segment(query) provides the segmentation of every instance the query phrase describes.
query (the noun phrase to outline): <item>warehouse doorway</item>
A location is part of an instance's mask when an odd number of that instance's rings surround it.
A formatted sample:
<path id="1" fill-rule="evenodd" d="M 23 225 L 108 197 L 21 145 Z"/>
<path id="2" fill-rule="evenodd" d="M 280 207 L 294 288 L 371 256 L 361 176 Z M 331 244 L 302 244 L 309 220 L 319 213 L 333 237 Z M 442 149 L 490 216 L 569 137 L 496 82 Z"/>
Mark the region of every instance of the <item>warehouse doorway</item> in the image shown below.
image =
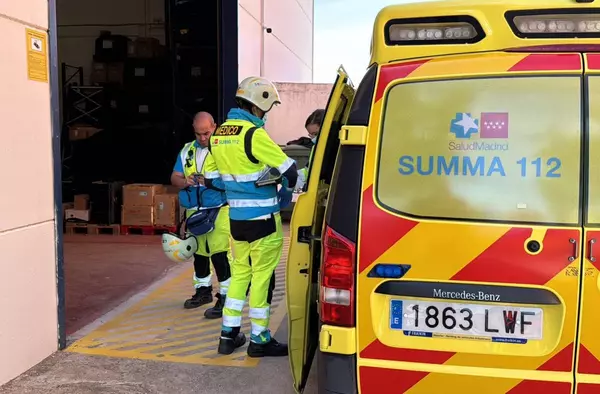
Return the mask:
<path id="1" fill-rule="evenodd" d="M 160 232 L 173 230 L 178 218 L 177 191 L 168 185 L 175 159 L 183 144 L 193 139 L 192 118 L 197 111 L 211 112 L 218 123 L 231 105 L 237 82 L 237 0 L 133 0 L 125 2 L 117 0 L 58 0 L 50 15 L 56 15 L 56 50 L 54 54 L 58 83 L 52 90 L 60 109 L 55 125 L 60 131 L 60 145 L 57 163 L 58 212 L 64 233 L 58 240 L 65 254 L 58 259 L 59 314 L 62 346 L 64 339 L 149 285 L 172 267 L 160 248 Z"/>

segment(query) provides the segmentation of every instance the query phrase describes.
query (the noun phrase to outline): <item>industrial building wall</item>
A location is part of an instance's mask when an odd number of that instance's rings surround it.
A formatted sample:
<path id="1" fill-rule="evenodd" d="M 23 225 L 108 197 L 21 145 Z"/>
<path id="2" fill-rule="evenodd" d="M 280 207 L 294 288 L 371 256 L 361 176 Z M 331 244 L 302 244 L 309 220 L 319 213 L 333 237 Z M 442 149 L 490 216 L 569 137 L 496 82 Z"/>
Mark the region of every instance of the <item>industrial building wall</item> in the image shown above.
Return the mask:
<path id="1" fill-rule="evenodd" d="M 315 109 L 325 108 L 327 104 L 333 85 L 329 84 L 301 83 L 276 83 L 283 104 L 274 109 L 269 115 L 266 127 L 270 135 L 277 144 L 284 145 L 289 141 L 297 139 L 303 136 L 308 137 L 308 135 L 304 125 L 307 118 Z"/>
<path id="2" fill-rule="evenodd" d="M 260 75 L 277 82 L 311 83 L 313 79 L 313 14 L 314 0 L 239 0 L 239 76 L 240 80 L 248 76 Z M 271 33 L 266 32 L 266 28 L 272 29 Z"/>
<path id="3" fill-rule="evenodd" d="M 47 65 L 43 61 L 47 48 L 44 36 L 48 26 L 48 2 L 43 0 L 0 1 L 0 64 L 0 143 L 2 147 L 0 157 L 0 181 L 3 186 L 0 195 L 0 249 L 3 253 L 0 268 L 0 308 L 2 312 L 0 334 L 0 386 L 44 359 L 56 350 L 58 341 L 55 238 L 50 88 L 46 73 Z M 35 80 L 29 79 L 30 74 Z"/>

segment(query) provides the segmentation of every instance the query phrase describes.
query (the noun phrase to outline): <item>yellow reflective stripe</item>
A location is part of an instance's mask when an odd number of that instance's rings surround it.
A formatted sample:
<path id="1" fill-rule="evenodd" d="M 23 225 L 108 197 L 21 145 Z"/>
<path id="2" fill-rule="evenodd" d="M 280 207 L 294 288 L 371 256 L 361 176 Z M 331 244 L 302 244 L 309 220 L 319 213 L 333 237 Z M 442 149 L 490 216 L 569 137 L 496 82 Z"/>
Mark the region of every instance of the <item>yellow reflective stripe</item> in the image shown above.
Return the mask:
<path id="1" fill-rule="evenodd" d="M 267 307 L 263 308 L 250 308 L 249 312 L 249 316 L 250 318 L 261 319 L 265 319 L 269 318 L 269 309 L 270 308 Z"/>
<path id="2" fill-rule="evenodd" d="M 222 324 L 227 327 L 239 327 L 241 326 L 242 318 L 241 316 L 228 316 L 224 315 L 223 318 Z"/>
<path id="3" fill-rule="evenodd" d="M 269 219 L 271 218 L 271 214 L 265 214 L 267 215 L 263 215 L 253 218 L 247 220 L 260 220 Z"/>
<path id="4" fill-rule="evenodd" d="M 249 182 L 258 180 L 260 177 L 264 172 L 264 170 L 248 174 L 239 174 L 235 175 L 231 174 L 222 174 L 220 175 L 223 181 L 238 182 Z"/>
<path id="5" fill-rule="evenodd" d="M 239 208 L 262 207 L 269 207 L 274 206 L 278 204 L 278 197 L 266 199 L 232 199 L 228 201 L 230 207 L 235 208 Z"/>
<path id="6" fill-rule="evenodd" d="M 220 177 L 220 175 L 218 171 L 214 171 L 212 172 L 207 172 L 204 174 L 204 178 L 209 179 L 216 179 Z"/>
<path id="7" fill-rule="evenodd" d="M 212 278 L 212 275 L 209 274 L 207 277 L 203 278 L 199 278 L 194 274 L 193 278 L 193 282 L 196 288 L 197 287 L 206 287 L 210 286 Z"/>
<path id="8" fill-rule="evenodd" d="M 281 165 L 277 167 L 277 168 L 281 174 L 282 174 L 290 168 L 295 162 L 294 160 L 288 157 Z"/>
<path id="9" fill-rule="evenodd" d="M 245 303 L 245 300 L 241 300 L 228 297 L 227 296 L 225 303 L 225 308 L 240 312 L 242 311 Z"/>

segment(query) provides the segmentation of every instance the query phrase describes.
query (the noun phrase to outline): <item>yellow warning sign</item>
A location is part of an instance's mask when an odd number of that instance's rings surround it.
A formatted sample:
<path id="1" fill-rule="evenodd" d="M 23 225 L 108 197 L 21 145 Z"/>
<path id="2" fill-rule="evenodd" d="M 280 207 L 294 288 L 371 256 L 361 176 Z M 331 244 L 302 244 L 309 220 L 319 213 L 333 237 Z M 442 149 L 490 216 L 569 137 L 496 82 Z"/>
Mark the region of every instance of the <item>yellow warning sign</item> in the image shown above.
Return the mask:
<path id="1" fill-rule="evenodd" d="M 26 29 L 27 41 L 27 56 L 28 78 L 33 81 L 48 82 L 48 62 L 47 39 L 47 33 L 30 29 Z"/>

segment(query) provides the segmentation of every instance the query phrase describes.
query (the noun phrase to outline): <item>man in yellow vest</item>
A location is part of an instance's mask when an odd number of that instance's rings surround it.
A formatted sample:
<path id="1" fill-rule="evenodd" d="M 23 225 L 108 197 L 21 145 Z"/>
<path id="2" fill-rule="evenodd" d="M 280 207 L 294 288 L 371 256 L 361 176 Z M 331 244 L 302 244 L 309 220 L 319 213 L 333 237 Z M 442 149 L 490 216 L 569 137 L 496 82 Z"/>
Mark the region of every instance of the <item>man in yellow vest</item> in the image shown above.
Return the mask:
<path id="1" fill-rule="evenodd" d="M 276 87 L 269 81 L 262 78 L 250 77 L 241 82 L 236 95 L 236 100 L 239 107 L 231 110 L 228 114 L 226 122 L 220 126 L 210 138 L 210 153 L 204 166 L 206 187 L 214 187 L 215 180 L 222 180 L 230 208 L 230 227 L 233 240 L 234 258 L 232 265 L 232 279 L 224 309 L 221 335 L 218 352 L 222 354 L 230 354 L 246 342 L 246 337 L 240 330 L 247 287 L 250 282 L 249 315 L 251 322 L 251 339 L 247 352 L 250 357 L 287 356 L 288 350 L 287 345 L 277 342 L 269 332 L 270 304 L 273 288 L 274 272 L 281 258 L 283 247 L 283 234 L 280 210 L 291 202 L 293 189 L 297 180 L 297 170 L 295 161 L 289 158 L 269 136 L 263 127 L 268 113 L 274 105 L 281 103 Z M 275 168 L 281 176 L 280 191 L 277 184 L 261 183 Z"/>
<path id="2" fill-rule="evenodd" d="M 194 117 L 193 125 L 196 139 L 183 147 L 177 159 L 171 178 L 171 183 L 181 189 L 179 193 L 180 205 L 186 208 L 186 217 L 190 217 L 196 211 L 210 209 L 218 209 L 213 231 L 197 236 L 198 250 L 194 256 L 194 271 L 193 283 L 196 290 L 195 294 L 183 304 L 186 309 L 198 308 L 213 301 L 210 263 L 211 259 L 219 281 L 219 291 L 216 295 L 217 300 L 215 306 L 206 310 L 204 314 L 206 318 L 213 319 L 221 318 L 225 300 L 231 280 L 230 259 L 231 254 L 230 249 L 229 211 L 227 204 L 225 193 L 221 191 L 207 189 L 203 184 L 201 174 L 206 163 L 209 138 L 216 128 L 213 117 L 209 113 L 201 112 Z"/>

